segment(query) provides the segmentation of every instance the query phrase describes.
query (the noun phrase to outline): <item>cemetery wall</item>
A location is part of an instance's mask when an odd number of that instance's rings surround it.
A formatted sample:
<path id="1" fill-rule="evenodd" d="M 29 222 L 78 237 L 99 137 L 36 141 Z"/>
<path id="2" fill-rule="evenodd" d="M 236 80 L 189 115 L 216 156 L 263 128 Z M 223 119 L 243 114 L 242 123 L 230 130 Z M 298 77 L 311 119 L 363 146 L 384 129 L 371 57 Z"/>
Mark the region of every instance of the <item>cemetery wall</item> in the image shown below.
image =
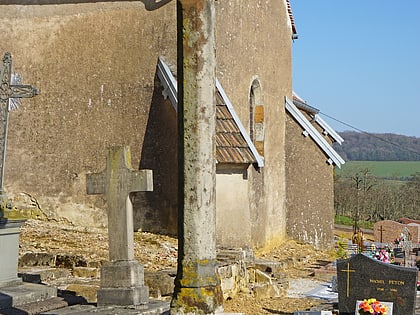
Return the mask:
<path id="1" fill-rule="evenodd" d="M 23 75 L 23 82 L 34 85 L 41 90 L 37 97 L 23 101 L 19 110 L 11 112 L 6 169 L 5 189 L 15 205 L 24 208 L 34 204 L 49 217 L 66 218 L 75 224 L 106 225 L 105 204 L 102 197 L 86 195 L 86 174 L 100 172 L 105 168 L 105 148 L 111 145 L 130 145 L 133 168 L 152 169 L 154 173 L 154 193 L 134 193 L 135 228 L 176 234 L 177 215 L 176 116 L 170 104 L 161 97 L 162 88 L 156 76 L 157 57 L 164 56 L 173 63 L 176 59 L 176 19 L 175 0 L 156 10 L 147 12 L 142 2 L 129 2 L 26 6 L 7 5 L 0 8 L 0 52 L 10 51 L 14 59 L 14 71 Z M 246 129 L 250 129 L 250 90 L 253 83 L 258 82 L 261 97 L 259 105 L 264 105 L 264 152 L 265 166 L 260 172 L 250 165 L 247 171 L 247 185 L 240 185 L 248 194 L 251 244 L 256 247 L 273 246 L 284 240 L 286 235 L 285 182 L 285 121 L 284 96 L 291 98 L 292 88 L 291 61 L 292 45 L 290 24 L 285 2 L 272 2 L 216 1 L 216 15 L 217 75 Z M 240 207 L 235 207 L 234 213 L 243 217 Z M 216 204 L 224 205 L 222 195 Z M 238 179 L 232 177 L 231 184 Z"/>
<path id="2" fill-rule="evenodd" d="M 333 171 L 333 166 L 327 163 L 328 158 L 324 153 L 310 137 L 306 137 L 302 134 L 303 130 L 299 124 L 288 114 L 286 121 L 286 160 L 287 214 L 287 233 L 293 238 L 303 242 L 312 244 L 319 248 L 330 248 L 333 244 L 334 204 Z"/>

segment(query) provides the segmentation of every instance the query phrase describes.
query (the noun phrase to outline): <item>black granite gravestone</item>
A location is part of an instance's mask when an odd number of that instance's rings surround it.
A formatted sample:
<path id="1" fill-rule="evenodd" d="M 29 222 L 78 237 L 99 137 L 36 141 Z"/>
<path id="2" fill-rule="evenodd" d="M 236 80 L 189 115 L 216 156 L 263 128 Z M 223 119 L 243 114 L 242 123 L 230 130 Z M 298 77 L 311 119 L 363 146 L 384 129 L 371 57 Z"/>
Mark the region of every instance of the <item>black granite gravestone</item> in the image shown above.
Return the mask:
<path id="1" fill-rule="evenodd" d="M 354 314 L 357 299 L 359 300 L 374 298 L 380 301 L 393 303 L 393 315 L 403 315 L 414 314 L 416 301 L 417 290 L 416 286 L 418 277 L 418 268 L 408 268 L 381 262 L 375 259 L 370 258 L 362 254 L 358 254 L 346 260 L 337 260 L 337 267 L 338 292 L 339 310 L 340 314 Z"/>

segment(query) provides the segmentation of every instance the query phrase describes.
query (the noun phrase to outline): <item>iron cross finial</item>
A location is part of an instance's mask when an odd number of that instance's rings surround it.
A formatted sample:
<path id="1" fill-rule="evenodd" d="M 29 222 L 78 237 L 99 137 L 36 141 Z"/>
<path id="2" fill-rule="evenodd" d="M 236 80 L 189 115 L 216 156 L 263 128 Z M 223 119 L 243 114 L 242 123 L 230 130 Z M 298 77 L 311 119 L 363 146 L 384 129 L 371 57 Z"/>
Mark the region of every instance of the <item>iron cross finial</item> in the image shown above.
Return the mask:
<path id="1" fill-rule="evenodd" d="M 14 84 L 11 83 L 12 77 L 12 58 L 10 53 L 6 52 L 3 58 L 3 66 L 0 72 L 0 102 L 7 103 L 10 99 L 17 98 L 29 98 L 35 96 L 39 94 L 39 90 L 37 88 L 30 85 Z"/>

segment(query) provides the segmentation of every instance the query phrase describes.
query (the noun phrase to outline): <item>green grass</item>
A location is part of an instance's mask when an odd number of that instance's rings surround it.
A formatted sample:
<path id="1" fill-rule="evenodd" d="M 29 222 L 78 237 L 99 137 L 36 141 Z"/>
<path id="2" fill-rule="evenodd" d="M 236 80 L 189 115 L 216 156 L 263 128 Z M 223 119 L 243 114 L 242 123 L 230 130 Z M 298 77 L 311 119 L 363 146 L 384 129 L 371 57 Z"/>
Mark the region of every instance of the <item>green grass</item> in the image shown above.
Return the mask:
<path id="1" fill-rule="evenodd" d="M 417 172 L 420 172 L 420 161 L 347 161 L 342 167 L 341 169 L 337 169 L 337 174 L 341 176 L 354 176 L 358 172 L 368 169 L 370 175 L 380 178 L 393 179 L 397 179 L 406 178 L 411 176 Z"/>
<path id="2" fill-rule="evenodd" d="M 353 226 L 353 219 L 349 217 L 336 215 L 335 218 L 334 223 L 336 224 L 349 226 Z M 368 229 L 372 229 L 373 227 L 373 223 L 369 221 L 360 221 L 359 224 L 360 227 Z"/>
<path id="3" fill-rule="evenodd" d="M 336 224 L 352 226 L 353 224 L 353 220 L 350 218 L 349 217 L 336 215 L 335 218 L 335 222 Z"/>

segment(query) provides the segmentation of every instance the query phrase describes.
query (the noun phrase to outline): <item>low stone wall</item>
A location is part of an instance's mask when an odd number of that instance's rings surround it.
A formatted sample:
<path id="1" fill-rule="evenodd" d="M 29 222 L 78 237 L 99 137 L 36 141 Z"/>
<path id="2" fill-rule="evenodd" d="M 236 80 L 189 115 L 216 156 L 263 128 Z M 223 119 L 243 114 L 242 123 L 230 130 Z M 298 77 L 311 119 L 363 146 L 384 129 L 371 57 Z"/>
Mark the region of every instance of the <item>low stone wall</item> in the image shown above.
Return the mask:
<path id="1" fill-rule="evenodd" d="M 285 296 L 289 286 L 288 277 L 281 272 L 285 263 L 255 259 L 251 250 L 233 249 L 235 250 L 218 250 L 218 272 L 220 276 L 223 295 L 225 300 L 233 298 L 240 292 L 254 295 L 260 299 Z M 72 292 L 76 295 L 84 297 L 90 303 L 96 303 L 96 292 L 99 288 L 100 263 L 87 263 L 83 257 L 76 255 L 54 255 L 46 253 L 25 253 L 19 260 L 20 271 L 19 275 L 24 281 L 36 283 L 46 283 Z M 150 296 L 154 298 L 163 298 L 172 296 L 176 274 L 176 269 L 156 272 L 145 271 L 145 283 L 149 288 Z"/>

